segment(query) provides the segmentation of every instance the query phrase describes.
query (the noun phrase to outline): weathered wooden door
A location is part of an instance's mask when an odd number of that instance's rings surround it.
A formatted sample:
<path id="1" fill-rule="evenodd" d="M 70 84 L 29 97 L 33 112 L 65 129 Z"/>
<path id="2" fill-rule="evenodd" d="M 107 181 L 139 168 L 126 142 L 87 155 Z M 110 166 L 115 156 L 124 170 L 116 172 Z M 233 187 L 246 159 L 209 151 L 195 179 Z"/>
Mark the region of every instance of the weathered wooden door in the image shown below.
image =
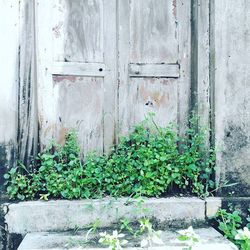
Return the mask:
<path id="1" fill-rule="evenodd" d="M 148 112 L 154 112 L 156 115 L 155 119 L 159 125 L 163 126 L 171 122 L 185 123 L 188 107 L 190 76 L 189 68 L 190 66 L 190 1 L 186 0 L 119 0 L 119 70 L 120 74 L 119 99 L 119 124 L 121 131 L 125 132 L 134 124 L 144 119 Z"/>
<path id="2" fill-rule="evenodd" d="M 41 143 L 46 144 L 51 137 L 56 137 L 60 142 L 69 128 L 76 128 L 84 153 L 90 150 L 106 150 L 115 142 L 118 134 L 127 132 L 132 125 L 144 119 L 147 112 L 155 112 L 157 122 L 161 125 L 165 125 L 171 121 L 184 123 L 188 108 L 189 91 L 190 83 L 189 79 L 190 53 L 190 1 L 182 0 L 48 0 L 36 0 L 38 84 L 38 103 Z"/>
<path id="3" fill-rule="evenodd" d="M 59 141 L 64 138 L 65 133 L 71 128 L 77 128 L 79 139 L 84 151 L 93 150 L 103 150 L 103 148 L 112 144 L 114 140 L 115 112 L 116 68 L 116 0 L 37 0 L 36 14 L 37 18 L 38 77 L 38 93 L 39 101 L 38 105 L 40 126 L 40 137 L 42 144 L 47 143 L 50 138 L 56 136 Z"/>

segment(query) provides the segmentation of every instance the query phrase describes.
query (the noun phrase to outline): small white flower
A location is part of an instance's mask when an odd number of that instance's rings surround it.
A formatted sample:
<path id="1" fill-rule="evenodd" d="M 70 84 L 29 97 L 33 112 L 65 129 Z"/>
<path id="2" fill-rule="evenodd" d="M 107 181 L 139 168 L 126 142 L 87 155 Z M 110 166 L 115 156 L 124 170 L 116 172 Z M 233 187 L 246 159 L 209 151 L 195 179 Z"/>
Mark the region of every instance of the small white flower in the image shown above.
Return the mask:
<path id="1" fill-rule="evenodd" d="M 125 237 L 125 234 L 121 234 L 123 233 L 119 234 L 117 234 L 119 235 L 116 237 L 121 238 Z"/>
<path id="2" fill-rule="evenodd" d="M 107 233 L 106 232 L 102 232 L 99 234 L 101 237 L 105 237 Z"/>
<path id="3" fill-rule="evenodd" d="M 116 239 L 118 236 L 118 231 L 116 230 L 114 232 L 113 230 L 113 235 Z"/>
<path id="4" fill-rule="evenodd" d="M 245 226 L 243 230 L 239 230 L 237 231 L 237 235 L 235 237 L 236 240 L 250 240 L 250 230 L 246 227 Z"/>
<path id="5" fill-rule="evenodd" d="M 122 240 L 121 243 L 121 245 L 125 245 L 129 242 L 126 240 Z"/>

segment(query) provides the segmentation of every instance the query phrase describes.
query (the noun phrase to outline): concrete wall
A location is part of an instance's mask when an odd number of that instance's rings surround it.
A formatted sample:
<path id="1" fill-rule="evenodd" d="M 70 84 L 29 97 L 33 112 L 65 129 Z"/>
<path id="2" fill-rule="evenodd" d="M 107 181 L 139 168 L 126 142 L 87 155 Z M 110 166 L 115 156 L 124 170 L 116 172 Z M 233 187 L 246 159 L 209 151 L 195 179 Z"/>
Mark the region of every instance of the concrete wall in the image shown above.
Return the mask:
<path id="1" fill-rule="evenodd" d="M 2 0 L 0 3 L 0 31 L 2 35 L 0 50 L 0 74 L 1 78 L 0 83 L 0 189 L 3 189 L 3 175 L 7 168 L 14 165 L 17 158 L 28 163 L 32 155 L 36 153 L 37 145 L 37 128 L 38 126 L 36 118 L 36 79 L 35 64 L 34 10 L 34 1 L 25 0 L 21 1 L 11 0 Z"/>
<path id="2" fill-rule="evenodd" d="M 227 189 L 226 194 L 233 191 L 238 196 L 250 195 L 250 1 L 246 0 L 215 0 L 213 8 L 214 36 L 211 44 L 214 46 L 214 63 L 214 82 L 210 83 L 214 85 L 214 102 L 215 120 L 214 124 L 216 144 L 219 151 L 217 158 L 217 162 L 218 168 L 217 177 L 221 182 L 228 181 L 240 183 L 239 185 Z"/>
<path id="3" fill-rule="evenodd" d="M 17 100 L 16 96 L 17 91 L 18 71 L 18 58 L 19 20 L 19 7 L 15 0 L 2 0 L 0 3 L 0 15 L 1 19 L 0 24 L 1 39 L 0 54 L 0 77 L 1 75 L 0 84 L 0 182 L 2 185 L 2 177 L 4 170 L 5 172 L 6 165 L 11 164 L 14 157 L 16 146 L 16 140 L 17 126 L 16 122 L 17 110 Z"/>

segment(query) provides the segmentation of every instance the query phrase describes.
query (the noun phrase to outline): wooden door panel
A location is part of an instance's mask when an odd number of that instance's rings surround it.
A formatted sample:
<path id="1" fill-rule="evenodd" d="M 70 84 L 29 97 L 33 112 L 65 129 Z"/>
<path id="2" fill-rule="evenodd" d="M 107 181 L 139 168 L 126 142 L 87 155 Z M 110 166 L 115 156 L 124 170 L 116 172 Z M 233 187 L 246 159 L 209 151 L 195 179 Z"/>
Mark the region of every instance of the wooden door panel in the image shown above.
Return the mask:
<path id="1" fill-rule="evenodd" d="M 123 90 L 126 94 L 123 99 L 124 103 L 120 102 L 121 107 L 127 107 L 127 109 L 121 109 L 120 117 L 124 124 L 131 126 L 140 122 L 145 119 L 145 116 L 150 112 L 154 112 L 156 115 L 154 119 L 160 126 L 164 126 L 169 123 L 175 121 L 177 116 L 178 99 L 177 94 L 177 84 L 175 84 L 173 79 L 167 79 L 163 78 L 159 79 L 155 78 L 133 78 L 130 80 L 130 84 L 126 85 L 127 88 L 125 92 L 123 88 Z M 121 131 L 125 132 L 128 127 L 124 127 Z"/>
<path id="2" fill-rule="evenodd" d="M 131 44 L 130 49 L 130 63 L 176 63 L 178 59 L 178 48 L 176 16 L 176 1 L 166 0 L 132 0 L 130 3 L 130 40 Z"/>
<path id="3" fill-rule="evenodd" d="M 102 119 L 103 105 L 103 78 L 74 76 L 54 76 L 53 81 L 55 90 L 58 94 L 56 101 L 56 113 L 58 116 L 58 123 L 56 132 L 56 136 L 61 143 L 65 137 L 65 133 L 68 132 L 68 128 L 76 128 L 78 132 L 79 143 L 82 144 L 83 152 L 92 151 L 102 151 L 103 143 L 103 123 Z"/>
<path id="4" fill-rule="evenodd" d="M 103 0 L 60 0 L 54 1 L 53 16 L 53 20 L 54 26 L 52 27 L 53 33 L 53 43 L 54 47 L 53 51 L 54 61 L 67 62 L 103 62 L 103 13 Z"/>
<path id="5" fill-rule="evenodd" d="M 40 132 L 40 140 L 42 145 L 47 144 L 50 139 L 55 137 L 60 141 L 65 132 L 73 127 L 77 129 L 82 149 L 85 154 L 90 150 L 108 151 L 111 145 L 116 142 L 118 132 L 125 133 L 135 124 L 144 119 L 148 112 L 155 112 L 158 124 L 164 126 L 171 122 L 184 123 L 188 110 L 190 91 L 190 1 L 176 0 L 36 0 L 36 22 L 38 81 L 38 104 Z"/>
<path id="6" fill-rule="evenodd" d="M 186 122 L 188 107 L 188 102 L 190 85 L 189 76 L 190 59 L 188 57 L 190 49 L 190 2 L 179 0 L 119 0 L 119 37 L 118 41 L 119 49 L 119 130 L 121 134 L 127 133 L 133 125 L 143 120 L 150 111 L 156 114 L 155 118 L 159 125 L 165 126 L 171 123 Z"/>
<path id="7" fill-rule="evenodd" d="M 108 150 L 115 140 L 115 120 L 116 86 L 116 0 L 36 0 L 37 27 L 38 67 L 38 103 L 40 130 L 40 140 L 42 145 L 46 145 L 51 138 L 55 138 L 60 141 L 68 130 L 73 129 L 77 130 L 80 144 L 84 155 L 93 150 L 101 151 Z"/>

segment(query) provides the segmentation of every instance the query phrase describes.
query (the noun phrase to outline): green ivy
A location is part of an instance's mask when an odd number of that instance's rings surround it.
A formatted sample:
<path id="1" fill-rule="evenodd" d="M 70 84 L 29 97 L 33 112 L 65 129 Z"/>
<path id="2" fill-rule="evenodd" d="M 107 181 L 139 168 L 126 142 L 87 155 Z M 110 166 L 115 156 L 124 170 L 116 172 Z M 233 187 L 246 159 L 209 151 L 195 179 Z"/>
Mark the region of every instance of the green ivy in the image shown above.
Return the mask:
<path id="1" fill-rule="evenodd" d="M 93 153 L 88 155 L 83 164 L 80 159 L 80 149 L 77 139 L 76 133 L 72 131 L 66 137 L 66 141 L 64 147 L 53 143 L 43 152 L 38 155 L 36 163 L 30 172 L 21 164 L 16 168 L 13 168 L 5 175 L 8 195 L 12 199 L 20 199 L 20 200 L 40 198 L 42 199 L 55 198 L 75 199 L 86 198 L 95 198 L 107 195 L 119 197 L 122 196 L 132 196 L 138 194 L 149 197 L 157 197 L 165 194 L 174 193 L 183 193 L 196 194 L 199 196 L 207 196 L 209 192 L 214 186 L 212 179 L 214 172 L 214 151 L 207 149 L 205 142 L 205 131 L 196 126 L 198 120 L 193 117 L 190 121 L 190 127 L 182 137 L 178 136 L 174 127 L 161 128 L 157 126 L 151 115 L 147 120 L 135 127 L 132 133 L 125 137 L 120 138 L 119 144 L 113 147 L 109 154 L 99 155 Z"/>

